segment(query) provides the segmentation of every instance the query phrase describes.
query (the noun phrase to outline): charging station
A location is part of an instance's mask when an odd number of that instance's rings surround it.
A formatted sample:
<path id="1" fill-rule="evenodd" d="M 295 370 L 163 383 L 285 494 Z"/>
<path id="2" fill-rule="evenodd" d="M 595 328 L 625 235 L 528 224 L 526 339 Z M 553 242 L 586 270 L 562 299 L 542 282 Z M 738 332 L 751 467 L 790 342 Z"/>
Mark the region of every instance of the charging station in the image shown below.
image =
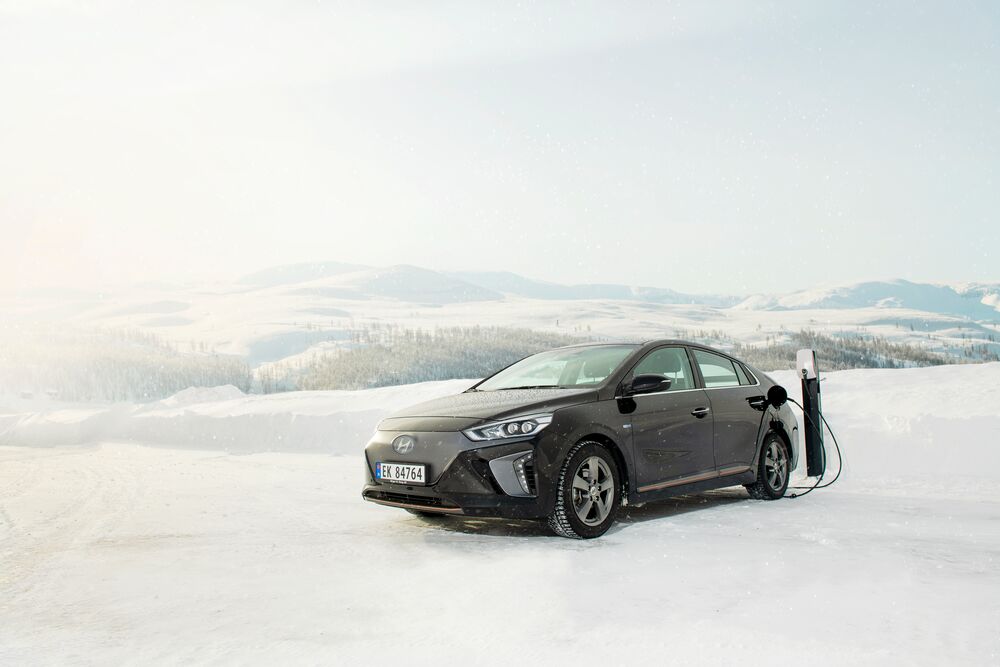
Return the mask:
<path id="1" fill-rule="evenodd" d="M 824 444 L 823 430 L 820 425 L 822 412 L 821 403 L 820 376 L 815 350 L 803 349 L 796 353 L 796 367 L 800 377 L 802 394 L 802 409 L 806 416 L 804 427 L 807 470 L 808 477 L 820 477 L 825 473 L 826 459 Z"/>

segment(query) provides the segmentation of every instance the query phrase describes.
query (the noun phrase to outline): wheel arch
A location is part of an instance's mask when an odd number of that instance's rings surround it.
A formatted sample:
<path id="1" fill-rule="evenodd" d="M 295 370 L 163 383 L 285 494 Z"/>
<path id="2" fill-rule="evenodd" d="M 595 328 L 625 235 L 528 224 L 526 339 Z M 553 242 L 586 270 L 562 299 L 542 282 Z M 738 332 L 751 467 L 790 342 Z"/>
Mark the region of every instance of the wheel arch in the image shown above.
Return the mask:
<path id="1" fill-rule="evenodd" d="M 791 438 L 787 432 L 784 423 L 776 417 L 769 422 L 767 428 L 762 429 L 762 434 L 758 443 L 756 455 L 754 459 L 754 470 L 757 470 L 763 450 L 763 444 L 772 433 L 778 436 L 785 444 L 788 450 L 789 460 L 793 462 L 794 453 Z"/>
<path id="2" fill-rule="evenodd" d="M 607 448 L 612 455 L 619 470 L 622 487 L 622 499 L 628 499 L 631 486 L 630 481 L 630 470 L 623 452 L 615 440 L 605 434 L 594 432 L 583 436 L 577 439 L 576 444 L 587 441 L 595 442 Z"/>

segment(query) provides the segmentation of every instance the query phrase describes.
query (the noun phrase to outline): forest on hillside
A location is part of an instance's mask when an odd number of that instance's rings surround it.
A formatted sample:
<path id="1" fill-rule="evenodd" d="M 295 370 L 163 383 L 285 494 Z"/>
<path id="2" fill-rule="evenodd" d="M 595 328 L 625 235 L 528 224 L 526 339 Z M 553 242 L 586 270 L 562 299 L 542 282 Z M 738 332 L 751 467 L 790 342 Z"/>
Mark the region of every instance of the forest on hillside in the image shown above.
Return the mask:
<path id="1" fill-rule="evenodd" d="M 231 384 L 245 392 L 251 389 L 253 377 L 248 364 L 242 358 L 198 351 L 202 346 L 190 345 L 195 351 L 187 352 L 148 333 L 123 329 L 82 331 L 53 326 L 19 330 L 14 328 L 0 329 L 0 394 L 30 398 L 44 396 L 65 401 L 147 401 L 166 397 L 189 387 L 207 387 Z"/>
<path id="2" fill-rule="evenodd" d="M 169 343 L 153 335 L 133 330 L 72 330 L 55 327 L 25 331 L 0 328 L 0 396 L 47 397 L 64 401 L 148 401 L 164 398 L 189 387 L 234 386 L 245 392 L 268 393 L 299 390 L 361 389 L 436 380 L 484 377 L 532 353 L 572 344 L 598 340 L 584 329 L 574 331 L 575 335 L 542 332 L 521 328 L 476 326 L 421 329 L 389 324 L 370 323 L 334 332 L 327 346 L 253 369 L 244 358 L 214 353 L 202 345 Z M 662 333 L 662 337 L 691 340 L 723 349 L 764 371 L 793 368 L 796 350 L 808 347 L 817 351 L 823 369 L 894 368 L 998 360 L 997 354 L 985 346 L 971 344 L 947 354 L 858 332 L 834 336 L 806 330 L 767 336 L 763 343 L 746 344 L 719 330 L 676 330 Z"/>
<path id="3" fill-rule="evenodd" d="M 440 328 L 431 331 L 395 327 L 355 333 L 353 347 L 318 357 L 302 370 L 298 387 L 302 389 L 360 389 L 435 380 L 484 377 L 528 355 L 549 349 L 581 342 L 579 338 L 515 328 L 473 326 Z"/>
<path id="4" fill-rule="evenodd" d="M 299 379 L 296 384 L 299 389 L 358 389 L 433 380 L 483 377 L 529 354 L 563 345 L 585 342 L 596 338 L 562 336 L 521 329 L 490 327 L 451 328 L 425 331 L 396 327 L 375 333 L 370 340 L 357 339 L 360 344 L 312 359 L 297 368 Z M 762 345 L 742 344 L 720 331 L 674 331 L 663 338 L 679 338 L 718 347 L 765 371 L 794 368 L 796 350 L 803 348 L 816 349 L 822 368 L 829 370 L 860 368 L 897 368 L 998 360 L 997 355 L 984 348 L 964 350 L 962 354 L 946 355 L 930 351 L 916 345 L 892 342 L 879 336 L 855 335 L 837 337 L 804 330 L 769 339 Z"/>

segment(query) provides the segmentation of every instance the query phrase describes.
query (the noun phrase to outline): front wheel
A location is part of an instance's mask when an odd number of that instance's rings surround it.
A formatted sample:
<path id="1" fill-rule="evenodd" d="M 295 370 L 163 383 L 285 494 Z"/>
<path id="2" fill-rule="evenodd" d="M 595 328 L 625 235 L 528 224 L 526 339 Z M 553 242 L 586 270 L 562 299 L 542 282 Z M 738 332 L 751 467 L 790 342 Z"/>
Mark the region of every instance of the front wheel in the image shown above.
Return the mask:
<path id="1" fill-rule="evenodd" d="M 614 522 L 620 503 L 621 483 L 617 464 L 608 449 L 596 442 L 584 441 L 576 445 L 570 452 L 560 472 L 556 494 L 555 506 L 548 519 L 549 525 L 556 534 L 565 537 L 579 539 L 595 538 L 604 534 Z"/>
<path id="2" fill-rule="evenodd" d="M 788 486 L 790 473 L 790 460 L 788 447 L 781 437 L 773 433 L 767 436 L 764 441 L 758 467 L 757 479 L 754 483 L 745 486 L 751 497 L 764 500 L 773 500 L 783 497 Z"/>

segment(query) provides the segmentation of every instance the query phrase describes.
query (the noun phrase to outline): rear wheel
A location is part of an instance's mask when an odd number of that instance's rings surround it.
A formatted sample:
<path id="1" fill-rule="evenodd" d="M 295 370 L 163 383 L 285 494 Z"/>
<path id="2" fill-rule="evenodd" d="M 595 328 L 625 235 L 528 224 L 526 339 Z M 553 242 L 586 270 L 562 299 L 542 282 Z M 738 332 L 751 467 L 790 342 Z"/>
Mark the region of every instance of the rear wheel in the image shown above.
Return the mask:
<path id="1" fill-rule="evenodd" d="M 790 460 L 788 446 L 781 437 L 776 434 L 772 433 L 765 437 L 758 467 L 757 480 L 745 487 L 751 496 L 756 499 L 771 500 L 783 497 L 788 485 L 790 473 Z"/>
<path id="2" fill-rule="evenodd" d="M 594 538 L 604 534 L 614 522 L 620 503 L 621 482 L 619 470 L 611 453 L 601 444 L 591 441 L 582 441 L 571 450 L 560 472 L 556 493 L 556 502 L 548 523 L 553 531 L 563 537 L 582 539 Z"/>

